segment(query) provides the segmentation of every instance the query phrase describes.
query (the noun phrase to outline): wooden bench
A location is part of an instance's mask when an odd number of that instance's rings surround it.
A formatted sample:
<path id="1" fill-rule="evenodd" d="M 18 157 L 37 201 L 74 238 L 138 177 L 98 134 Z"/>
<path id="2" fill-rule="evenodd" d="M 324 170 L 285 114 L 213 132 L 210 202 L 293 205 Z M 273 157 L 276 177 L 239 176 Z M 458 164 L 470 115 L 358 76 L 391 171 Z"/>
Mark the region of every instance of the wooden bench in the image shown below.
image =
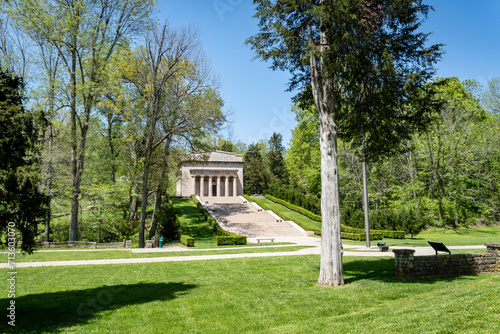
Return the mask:
<path id="1" fill-rule="evenodd" d="M 261 241 L 268 240 L 271 242 L 274 242 L 275 238 L 259 238 L 255 239 L 258 241 L 259 244 Z"/>

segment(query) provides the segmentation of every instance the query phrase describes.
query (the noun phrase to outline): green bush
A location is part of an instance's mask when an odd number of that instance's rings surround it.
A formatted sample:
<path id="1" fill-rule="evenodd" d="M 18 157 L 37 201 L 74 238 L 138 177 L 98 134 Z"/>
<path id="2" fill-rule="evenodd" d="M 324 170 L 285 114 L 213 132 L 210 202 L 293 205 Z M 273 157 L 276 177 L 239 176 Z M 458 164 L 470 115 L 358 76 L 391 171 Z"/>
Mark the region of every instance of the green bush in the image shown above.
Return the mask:
<path id="1" fill-rule="evenodd" d="M 275 202 L 304 215 L 313 220 L 321 222 L 321 217 L 307 210 L 289 203 L 283 200 L 270 195 L 264 195 L 269 200 Z M 386 238 L 405 239 L 405 231 L 381 230 L 370 229 L 370 240 L 380 240 L 386 237 Z M 341 224 L 341 230 L 342 238 L 353 240 L 366 240 L 364 229 L 356 228 Z M 276 212 L 257 199 L 253 199 L 245 195 L 244 195 L 247 200 L 255 202 L 265 209 L 273 211 L 283 219 L 293 221 L 306 230 L 313 231 L 317 235 L 321 235 L 321 230 L 316 228 L 311 227 L 297 220 L 295 220 L 285 214 Z M 364 226 L 364 214 L 361 210 L 361 218 Z M 357 212 L 353 213 L 357 215 Z"/>
<path id="2" fill-rule="evenodd" d="M 241 236 L 233 234 L 233 235 L 216 236 L 216 241 L 218 246 L 229 245 L 243 245 L 247 244 L 247 240 L 245 236 Z"/>
<path id="3" fill-rule="evenodd" d="M 315 214 L 319 215 L 321 211 L 321 201 L 316 195 L 310 194 L 305 194 L 295 189 L 285 188 L 279 185 L 275 184 L 271 184 L 265 192 L 265 194 L 273 196 L 284 200 L 291 204 L 298 206 Z"/>
<path id="4" fill-rule="evenodd" d="M 163 236 L 167 240 L 172 240 L 178 238 L 178 229 L 180 228 L 180 224 L 175 211 L 173 204 L 171 200 L 159 207 L 157 212 L 155 215 L 155 219 L 149 232 L 149 239 L 156 235 Z"/>
<path id="5" fill-rule="evenodd" d="M 321 222 L 321 216 L 313 213 L 313 212 L 307 210 L 299 206 L 295 205 L 289 203 L 284 200 L 277 198 L 271 195 L 265 195 L 266 199 L 268 199 L 274 202 L 282 205 L 290 209 L 291 210 L 298 212 L 311 219 L 316 221 Z"/>
<path id="6" fill-rule="evenodd" d="M 194 238 L 187 235 L 181 235 L 180 238 L 180 242 L 185 245 L 189 247 L 194 247 L 195 238 L 194 240 Z"/>

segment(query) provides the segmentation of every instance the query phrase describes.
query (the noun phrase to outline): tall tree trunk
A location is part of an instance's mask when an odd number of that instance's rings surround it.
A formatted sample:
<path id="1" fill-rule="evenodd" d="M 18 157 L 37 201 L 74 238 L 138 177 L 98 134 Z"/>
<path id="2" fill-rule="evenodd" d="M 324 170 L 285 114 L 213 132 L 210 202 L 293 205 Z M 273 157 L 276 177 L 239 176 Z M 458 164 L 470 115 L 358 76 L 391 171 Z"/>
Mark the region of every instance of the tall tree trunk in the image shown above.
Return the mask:
<path id="1" fill-rule="evenodd" d="M 370 232 L 369 209 L 369 203 L 367 183 L 367 166 L 366 162 L 365 141 L 365 134 L 363 124 L 361 124 L 361 134 L 362 138 L 361 142 L 362 148 L 361 146 L 362 163 L 363 185 L 363 204 L 364 212 L 365 226 L 366 248 L 370 250 Z"/>
<path id="2" fill-rule="evenodd" d="M 112 137 L 113 113 L 112 109 L 109 109 L 107 113 L 108 124 L 107 129 L 107 137 L 108 149 L 110 156 L 111 161 L 110 162 L 110 180 L 111 182 L 115 182 L 116 174 L 116 165 L 115 160 L 117 156 L 117 154 L 114 147 Z"/>
<path id="3" fill-rule="evenodd" d="M 156 124 L 156 110 L 158 109 L 156 101 L 151 102 L 151 111 L 150 116 L 147 123 L 147 128 L 148 133 L 146 143 L 144 166 L 142 181 L 142 189 L 141 194 L 142 198 L 141 209 L 141 213 L 139 231 L 139 248 L 145 248 L 145 226 L 147 215 L 148 188 L 149 176 L 150 163 L 153 146 L 154 137 Z"/>
<path id="4" fill-rule="evenodd" d="M 77 119 L 76 102 L 76 74 L 77 58 L 76 49 L 72 50 L 71 59 L 70 81 L 71 89 L 70 103 L 71 123 L 71 179 L 72 183 L 71 196 L 71 210 L 69 232 L 69 241 L 77 241 L 78 235 L 78 219 L 79 197 L 79 184 L 77 152 L 77 124 L 76 117 Z"/>
<path id="5" fill-rule="evenodd" d="M 321 161 L 321 173 L 322 189 L 321 202 L 322 224 L 321 251 L 321 259 L 320 272 L 318 284 L 324 286 L 339 286 L 344 284 L 342 269 L 342 249 L 340 227 L 339 193 L 338 180 L 337 147 L 337 128 L 333 118 L 327 111 L 321 109 L 320 114 L 320 139 Z"/>
<path id="6" fill-rule="evenodd" d="M 155 224 L 155 219 L 157 211 L 162 204 L 162 198 L 165 191 L 165 183 L 163 180 L 167 177 L 168 169 L 168 160 L 170 149 L 171 137 L 168 137 L 164 144 L 164 148 L 163 159 L 160 172 L 160 178 L 156 186 L 155 193 L 155 201 L 152 220 L 153 224 Z M 167 184 L 168 186 L 168 179 Z"/>
<path id="7" fill-rule="evenodd" d="M 320 273 L 319 275 L 318 284 L 322 286 L 339 286 L 344 284 L 342 266 L 342 250 L 340 224 L 339 185 L 338 181 L 337 128 L 334 117 L 334 88 L 332 80 L 321 78 L 318 72 L 318 65 L 315 53 L 311 51 L 311 84 L 315 103 L 319 113 L 320 127 L 321 176 L 322 188 L 321 203 L 322 225 Z M 321 33 L 321 41 L 320 52 L 327 44 L 326 33 L 328 29 L 326 26 Z M 321 60 L 319 64 L 325 64 Z"/>
<path id="8" fill-rule="evenodd" d="M 134 221 L 138 220 L 138 196 L 136 195 L 130 196 L 131 198 L 130 205 L 129 220 L 133 220 Z"/>
<path id="9" fill-rule="evenodd" d="M 50 229 L 51 213 L 52 215 L 51 208 L 51 197 L 52 199 L 51 191 L 53 179 L 52 160 L 53 138 L 53 131 L 52 124 L 53 123 L 49 122 L 48 129 L 48 146 L 47 179 L 46 183 L 47 205 L 47 209 L 45 221 L 45 232 L 44 241 L 49 243 L 50 239 Z"/>

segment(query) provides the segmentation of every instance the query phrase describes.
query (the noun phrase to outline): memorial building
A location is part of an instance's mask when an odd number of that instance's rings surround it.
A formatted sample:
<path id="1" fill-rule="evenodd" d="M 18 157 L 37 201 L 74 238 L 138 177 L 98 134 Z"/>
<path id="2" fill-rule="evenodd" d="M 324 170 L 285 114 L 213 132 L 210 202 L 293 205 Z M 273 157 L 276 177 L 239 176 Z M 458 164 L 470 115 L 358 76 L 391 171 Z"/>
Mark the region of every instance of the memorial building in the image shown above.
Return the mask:
<path id="1" fill-rule="evenodd" d="M 188 197 L 193 194 L 202 197 L 231 197 L 243 195 L 243 160 L 242 155 L 230 152 L 216 151 L 210 153 L 193 155 L 191 160 L 183 162 L 177 181 L 177 196 Z"/>

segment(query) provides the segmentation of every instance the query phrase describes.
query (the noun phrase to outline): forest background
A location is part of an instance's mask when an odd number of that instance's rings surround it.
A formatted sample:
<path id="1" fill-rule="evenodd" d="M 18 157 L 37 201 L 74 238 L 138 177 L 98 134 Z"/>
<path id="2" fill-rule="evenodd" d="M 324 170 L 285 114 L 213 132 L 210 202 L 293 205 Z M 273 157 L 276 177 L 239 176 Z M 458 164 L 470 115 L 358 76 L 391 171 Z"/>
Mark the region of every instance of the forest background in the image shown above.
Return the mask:
<path id="1" fill-rule="evenodd" d="M 25 140 L 24 157 L 17 162 L 22 168 L 7 164 L 1 166 L 3 180 L 13 180 L 12 188 L 2 187 L 0 206 L 6 221 L 11 219 L 26 227 L 23 236 L 46 241 L 85 240 L 103 242 L 134 238 L 141 242 L 155 232 L 155 217 L 161 217 L 168 213 L 168 195 L 175 195 L 175 182 L 180 162 L 191 152 L 205 152 L 217 149 L 242 153 L 245 161 L 245 194 L 268 193 L 319 213 L 320 181 L 319 121 L 314 107 L 293 106 L 297 121 L 288 150 L 283 146 L 281 135 L 276 133 L 269 140 L 256 143 L 236 142 L 223 131 L 231 114 L 220 95 L 220 85 L 200 47 L 197 32 L 190 28 L 177 28 L 152 21 L 153 1 L 110 1 L 103 7 L 98 2 L 70 1 L 67 7 L 56 1 L 13 1 L 1 8 L 1 69 L 6 78 L 19 78 L 19 84 L 5 79 L 2 87 L 11 86 L 10 93 L 19 98 L 1 101 L 17 107 L 10 109 L 17 117 L 2 118 L 4 134 L 2 143 L 6 148 L 22 136 Z M 485 88 L 474 82 L 448 78 L 435 80 L 441 87 L 432 99 L 441 106 L 428 116 L 433 120 L 427 130 L 416 134 L 393 155 L 368 160 L 370 209 L 375 223 L 395 230 L 402 220 L 414 219 L 421 226 L 455 227 L 498 223 L 500 214 L 500 79 L 491 79 Z M 362 228 L 362 182 L 360 150 L 353 142 L 340 140 L 339 145 L 339 169 L 342 223 Z M 37 229 L 31 227 L 32 216 L 23 216 L 33 203 L 41 202 L 44 210 L 35 212 Z M 19 206 L 13 205 L 13 194 L 26 185 L 31 187 L 15 198 Z M 7 149 L 2 149 L 2 161 L 7 157 Z"/>

